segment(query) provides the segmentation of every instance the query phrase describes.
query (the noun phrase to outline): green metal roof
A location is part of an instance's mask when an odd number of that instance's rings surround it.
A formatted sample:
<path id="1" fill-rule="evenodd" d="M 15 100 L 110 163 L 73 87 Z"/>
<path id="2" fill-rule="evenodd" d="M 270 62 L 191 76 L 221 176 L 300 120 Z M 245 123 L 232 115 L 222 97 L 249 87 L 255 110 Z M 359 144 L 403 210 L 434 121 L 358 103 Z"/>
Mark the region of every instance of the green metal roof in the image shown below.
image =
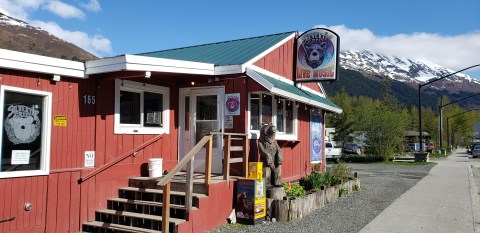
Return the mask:
<path id="1" fill-rule="evenodd" d="M 271 83 L 274 87 L 293 94 L 299 96 L 313 100 L 327 105 L 334 108 L 341 109 L 340 107 L 326 98 L 308 91 L 303 90 L 295 86 L 295 85 L 284 82 L 257 71 L 253 71 L 256 73 L 266 80 Z"/>
<path id="2" fill-rule="evenodd" d="M 235 65 L 240 65 L 247 62 L 289 36 L 295 32 L 286 32 L 277 34 L 228 41 L 201 45 L 181 48 L 158 51 L 138 54 L 137 55 L 150 57 L 172 59 L 197 62 L 216 64 L 214 66 Z"/>

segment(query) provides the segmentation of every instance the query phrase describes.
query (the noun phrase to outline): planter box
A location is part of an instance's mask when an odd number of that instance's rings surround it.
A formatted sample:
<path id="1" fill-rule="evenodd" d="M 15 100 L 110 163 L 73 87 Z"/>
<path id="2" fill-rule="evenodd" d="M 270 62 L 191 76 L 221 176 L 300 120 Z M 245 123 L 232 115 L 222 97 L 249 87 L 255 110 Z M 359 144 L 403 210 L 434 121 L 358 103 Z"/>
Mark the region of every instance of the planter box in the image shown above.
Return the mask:
<path id="1" fill-rule="evenodd" d="M 429 153 L 427 152 L 416 152 L 418 153 L 414 153 L 415 158 L 415 162 L 429 162 Z"/>
<path id="2" fill-rule="evenodd" d="M 340 196 L 340 190 L 343 190 L 342 196 L 343 195 L 350 193 L 356 188 L 354 187 L 360 188 L 360 182 L 359 178 L 354 180 L 348 181 L 342 184 L 312 193 L 309 194 L 303 197 L 291 200 L 274 200 L 272 204 L 273 208 L 273 215 L 277 221 L 284 222 L 297 220 L 301 219 L 310 213 L 315 210 L 323 207 L 328 204 L 336 202 Z"/>

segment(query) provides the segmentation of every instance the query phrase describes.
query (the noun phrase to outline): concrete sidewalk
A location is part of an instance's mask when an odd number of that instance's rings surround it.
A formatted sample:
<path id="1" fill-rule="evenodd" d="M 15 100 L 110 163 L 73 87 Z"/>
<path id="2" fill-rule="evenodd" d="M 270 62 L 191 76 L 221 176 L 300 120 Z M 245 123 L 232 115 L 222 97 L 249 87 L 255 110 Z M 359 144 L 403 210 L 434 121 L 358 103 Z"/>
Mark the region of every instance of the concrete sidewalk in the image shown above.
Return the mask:
<path id="1" fill-rule="evenodd" d="M 477 187 L 480 182 L 476 183 L 474 178 L 473 171 L 477 171 L 480 163 L 480 160 L 476 159 L 468 158 L 465 150 L 459 149 L 452 155 L 445 159 L 432 160 L 438 164 L 430 170 L 429 174 L 422 179 L 413 187 L 402 195 L 359 232 L 365 233 L 396 232 L 400 233 L 409 232 L 420 232 L 437 233 L 441 232 L 450 233 L 456 232 L 467 233 L 480 233 L 480 205 Z"/>

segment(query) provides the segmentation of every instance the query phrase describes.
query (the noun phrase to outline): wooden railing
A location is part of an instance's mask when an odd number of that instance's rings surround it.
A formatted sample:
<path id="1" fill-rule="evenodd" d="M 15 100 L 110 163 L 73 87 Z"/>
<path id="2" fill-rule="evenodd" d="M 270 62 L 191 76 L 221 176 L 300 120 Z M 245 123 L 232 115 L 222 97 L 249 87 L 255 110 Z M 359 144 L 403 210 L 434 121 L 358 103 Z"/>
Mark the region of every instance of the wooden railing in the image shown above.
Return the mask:
<path id="1" fill-rule="evenodd" d="M 246 134 L 222 133 L 213 132 L 208 135 L 203 137 L 185 156 L 167 175 L 159 179 L 158 186 L 163 187 L 162 212 L 162 232 L 169 232 L 170 204 L 170 190 L 172 178 L 185 166 L 186 166 L 185 206 L 187 213 L 192 209 L 193 195 L 193 189 L 194 157 L 206 144 L 205 163 L 205 175 L 204 184 L 207 190 L 211 180 L 212 149 L 214 137 L 223 135 L 225 140 L 223 170 L 224 178 L 229 184 L 229 179 L 230 163 L 237 162 L 237 161 L 230 161 L 230 151 L 239 151 L 238 148 L 231 147 L 231 142 L 232 138 L 243 138 L 243 154 L 242 159 L 245 176 L 248 176 L 248 138 Z"/>
<path id="2" fill-rule="evenodd" d="M 138 152 L 146 147 L 162 138 L 165 134 L 160 134 L 149 140 L 145 142 L 139 146 L 135 148 L 120 156 L 97 169 L 85 176 L 78 179 L 78 183 L 80 184 L 86 180 L 100 173 L 113 166 L 119 162 L 130 156 L 136 156 Z"/>
<path id="3" fill-rule="evenodd" d="M 248 175 L 248 159 L 249 147 L 248 134 L 234 133 L 224 133 L 212 132 L 213 135 L 223 135 L 225 144 L 224 148 L 223 167 L 223 179 L 227 181 L 227 186 L 230 186 L 230 163 L 242 163 L 242 170 L 246 178 Z M 230 155 L 232 151 L 242 151 L 242 158 L 231 158 Z M 242 140 L 242 146 L 231 146 L 231 142 L 236 140 Z"/>

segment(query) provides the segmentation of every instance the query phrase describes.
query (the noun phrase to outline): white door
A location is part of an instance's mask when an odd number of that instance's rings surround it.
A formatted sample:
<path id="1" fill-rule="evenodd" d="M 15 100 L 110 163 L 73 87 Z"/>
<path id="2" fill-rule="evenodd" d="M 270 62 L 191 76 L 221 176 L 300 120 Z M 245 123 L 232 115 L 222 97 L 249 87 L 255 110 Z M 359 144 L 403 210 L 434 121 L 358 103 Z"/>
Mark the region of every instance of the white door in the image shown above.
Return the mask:
<path id="1" fill-rule="evenodd" d="M 179 161 L 206 135 L 211 132 L 223 132 L 223 110 L 222 106 L 224 95 L 224 87 L 209 87 L 207 88 L 190 88 L 180 89 L 180 95 L 179 104 L 180 108 L 179 121 L 180 125 L 179 136 Z M 222 151 L 223 145 L 223 141 L 221 136 L 214 137 L 212 152 L 212 173 L 222 174 L 222 163 L 223 155 Z M 195 154 L 194 169 L 195 172 L 204 173 L 205 169 L 205 147 L 203 147 L 196 156 Z"/>

